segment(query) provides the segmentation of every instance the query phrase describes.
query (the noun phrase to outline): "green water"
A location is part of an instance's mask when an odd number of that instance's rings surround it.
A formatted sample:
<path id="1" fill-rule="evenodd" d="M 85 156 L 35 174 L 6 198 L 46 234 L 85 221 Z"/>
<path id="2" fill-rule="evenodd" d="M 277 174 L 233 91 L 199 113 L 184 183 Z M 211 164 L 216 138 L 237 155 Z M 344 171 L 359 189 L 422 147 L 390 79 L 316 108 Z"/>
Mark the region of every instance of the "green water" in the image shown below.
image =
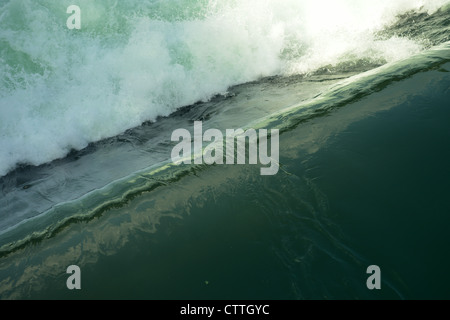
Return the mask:
<path id="1" fill-rule="evenodd" d="M 450 259 L 447 246 L 450 242 L 450 204 L 446 196 L 449 190 L 450 172 L 448 165 L 450 158 L 449 104 L 450 64 L 443 62 L 427 70 L 391 83 L 384 88 L 284 130 L 280 137 L 280 172 L 274 177 L 259 176 L 259 166 L 229 166 L 197 167 L 184 177 L 140 193 L 89 221 L 70 224 L 53 237 L 15 251 L 2 259 L 0 266 L 0 298 L 57 299 L 369 299 L 448 299 Z M 66 287 L 66 267 L 73 264 L 80 265 L 82 290 L 69 291 Z M 366 286 L 366 268 L 376 264 L 381 268 L 382 290 L 369 291 Z"/>
<path id="2" fill-rule="evenodd" d="M 103 1 L 79 0 L 81 31 L 67 28 L 69 1 L 29 0 L 0 0 L 0 299 L 422 299 L 449 299 L 449 242 L 449 119 L 450 83 L 449 0 L 430 0 L 423 4 L 398 0 L 361 1 L 339 0 L 247 0 L 155 0 Z M 179 128 L 191 129 L 196 121 L 202 121 L 204 129 L 280 129 L 280 170 L 276 176 L 260 176 L 261 165 L 175 165 L 170 158 L 174 144 L 170 135 Z M 68 290 L 66 269 L 73 264 L 81 268 L 81 290 Z M 368 290 L 366 269 L 374 264 L 381 268 L 381 290 Z"/>

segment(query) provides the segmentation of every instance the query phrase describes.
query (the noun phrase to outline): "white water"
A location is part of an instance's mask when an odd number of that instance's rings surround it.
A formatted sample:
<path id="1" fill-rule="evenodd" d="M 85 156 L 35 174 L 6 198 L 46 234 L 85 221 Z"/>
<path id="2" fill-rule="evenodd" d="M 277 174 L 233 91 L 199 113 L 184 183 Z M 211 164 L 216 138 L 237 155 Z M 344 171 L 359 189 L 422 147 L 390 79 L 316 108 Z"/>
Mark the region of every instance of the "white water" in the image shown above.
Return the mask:
<path id="1" fill-rule="evenodd" d="M 226 91 L 229 86 L 276 74 L 309 73 L 321 67 L 361 59 L 376 62 L 389 62 L 404 58 L 423 49 L 420 44 L 404 38 L 377 40 L 373 33 L 394 21 L 397 14 L 422 7 L 430 13 L 449 1 L 440 0 L 424 1 L 398 0 L 365 1 L 357 0 L 252 0 L 194 1 L 190 0 L 140 1 L 102 1 L 82 0 L 76 1 L 82 11 L 82 29 L 78 31 L 66 29 L 67 8 L 74 1 L 28 0 L 0 1 L 0 177 L 20 163 L 39 165 L 64 156 L 72 149 L 82 149 L 89 143 L 116 135 L 145 121 L 168 115 L 178 108 Z"/>

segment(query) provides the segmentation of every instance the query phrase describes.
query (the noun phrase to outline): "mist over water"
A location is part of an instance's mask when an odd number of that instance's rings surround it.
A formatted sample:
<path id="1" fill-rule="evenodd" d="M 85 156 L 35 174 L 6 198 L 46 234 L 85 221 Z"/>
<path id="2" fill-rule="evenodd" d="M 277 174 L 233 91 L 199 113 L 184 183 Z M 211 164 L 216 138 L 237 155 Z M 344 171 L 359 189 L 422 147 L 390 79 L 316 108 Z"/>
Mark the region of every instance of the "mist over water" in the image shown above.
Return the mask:
<path id="1" fill-rule="evenodd" d="M 272 75 L 308 74 L 320 69 L 327 70 L 346 63 L 353 67 L 357 64 L 377 65 L 402 59 L 422 50 L 424 45 L 419 41 L 396 36 L 381 38 L 376 36 L 377 32 L 395 22 L 398 14 L 413 10 L 432 13 L 449 1 L 355 1 L 345 0 L 297 1 L 293 0 L 203 1 L 182 0 L 160 1 L 76 1 L 81 10 L 82 30 L 68 30 L 66 26 L 67 15 L 66 10 L 73 1 L 2 1 L 0 5 L 0 148 L 0 177 L 21 164 L 39 165 L 64 156 L 73 149 L 80 150 L 92 142 L 117 135 L 146 121 L 154 121 L 159 116 L 167 116 L 179 108 L 227 91 L 230 86 Z"/>

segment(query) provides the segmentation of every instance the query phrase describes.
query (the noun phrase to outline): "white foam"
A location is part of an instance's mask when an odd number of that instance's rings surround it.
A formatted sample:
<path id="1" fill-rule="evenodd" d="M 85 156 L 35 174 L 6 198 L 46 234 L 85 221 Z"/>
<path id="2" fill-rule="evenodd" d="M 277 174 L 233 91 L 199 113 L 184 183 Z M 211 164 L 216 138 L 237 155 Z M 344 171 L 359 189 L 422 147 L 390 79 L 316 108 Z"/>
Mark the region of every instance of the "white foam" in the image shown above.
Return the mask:
<path id="1" fill-rule="evenodd" d="M 229 86 L 275 74 L 307 73 L 326 65 L 335 65 L 347 59 L 366 58 L 376 60 L 395 61 L 421 50 L 421 46 L 410 40 L 399 38 L 378 41 L 372 34 L 394 20 L 396 14 L 425 6 L 423 10 L 433 11 L 449 1 L 437 0 L 432 1 L 390 0 L 371 1 L 339 0 L 285 0 L 209 1 L 206 6 L 200 1 L 110 1 L 94 2 L 87 0 L 76 1 L 82 11 L 82 31 L 68 30 L 65 26 L 66 10 L 71 1 L 25 0 L 4 3 L 0 20 L 0 177 L 20 163 L 41 164 L 65 156 L 72 148 L 81 149 L 91 142 L 116 135 L 145 121 L 168 115 L 178 108 L 226 91 Z"/>

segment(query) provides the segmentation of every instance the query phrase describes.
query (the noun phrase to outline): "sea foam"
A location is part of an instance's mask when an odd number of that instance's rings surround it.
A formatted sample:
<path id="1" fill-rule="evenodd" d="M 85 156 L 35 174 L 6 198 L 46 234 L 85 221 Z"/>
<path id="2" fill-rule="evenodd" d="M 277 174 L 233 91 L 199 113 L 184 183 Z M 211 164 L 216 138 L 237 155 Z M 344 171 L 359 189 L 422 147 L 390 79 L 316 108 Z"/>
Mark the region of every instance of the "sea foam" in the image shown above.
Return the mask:
<path id="1" fill-rule="evenodd" d="M 90 143 L 119 134 L 146 121 L 154 121 L 160 116 L 167 116 L 182 106 L 209 99 L 217 93 L 224 93 L 230 86 L 272 75 L 309 74 L 319 69 L 359 60 L 377 64 L 399 60 L 421 50 L 422 46 L 419 42 L 394 36 L 386 39 L 376 37 L 377 31 L 394 22 L 397 15 L 412 10 L 422 10 L 431 13 L 450 1 L 436 0 L 431 1 L 385 0 L 366 2 L 347 0 L 257 0 L 237 1 L 233 0 L 105 1 L 78 0 L 77 5 L 81 8 L 82 30 L 69 30 L 66 26 L 67 8 L 73 1 L 2 1 L 0 13 L 0 177 L 22 164 L 38 165 L 63 157 L 73 149 L 81 150 Z"/>

